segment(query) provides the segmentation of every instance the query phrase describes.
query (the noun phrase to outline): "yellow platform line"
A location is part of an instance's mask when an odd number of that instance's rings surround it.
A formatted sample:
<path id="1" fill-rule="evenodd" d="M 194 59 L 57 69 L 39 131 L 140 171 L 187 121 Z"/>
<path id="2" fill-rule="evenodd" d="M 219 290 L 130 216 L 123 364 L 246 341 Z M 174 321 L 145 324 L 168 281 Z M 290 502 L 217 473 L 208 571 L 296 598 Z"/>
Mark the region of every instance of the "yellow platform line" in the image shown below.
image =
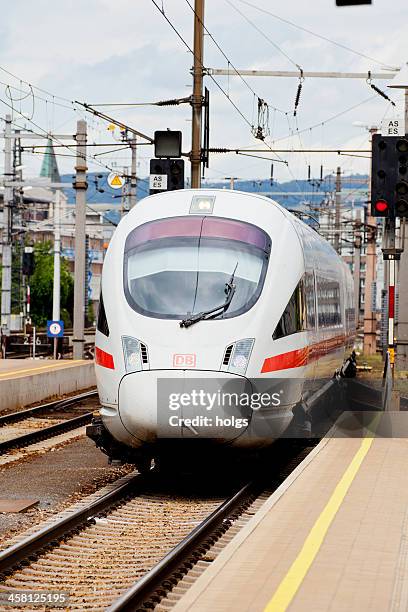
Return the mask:
<path id="1" fill-rule="evenodd" d="M 84 363 L 89 363 L 89 360 L 77 360 L 73 363 L 69 363 L 65 362 L 56 364 L 43 366 L 32 368 L 20 370 L 10 370 L 6 372 L 0 374 L 0 378 L 12 378 L 21 374 L 38 372 L 43 370 L 47 370 L 52 371 L 59 368 L 66 367 L 71 367 L 83 364 Z"/>
<path id="2" fill-rule="evenodd" d="M 285 612 L 291 603 L 320 549 L 328 530 L 348 491 L 357 473 L 373 442 L 374 437 L 363 439 L 360 446 L 333 492 L 328 502 L 313 526 L 306 539 L 300 552 L 276 590 L 272 598 L 265 608 L 265 612 Z M 375 431 L 380 415 L 377 416 L 373 425 L 373 431 Z"/>

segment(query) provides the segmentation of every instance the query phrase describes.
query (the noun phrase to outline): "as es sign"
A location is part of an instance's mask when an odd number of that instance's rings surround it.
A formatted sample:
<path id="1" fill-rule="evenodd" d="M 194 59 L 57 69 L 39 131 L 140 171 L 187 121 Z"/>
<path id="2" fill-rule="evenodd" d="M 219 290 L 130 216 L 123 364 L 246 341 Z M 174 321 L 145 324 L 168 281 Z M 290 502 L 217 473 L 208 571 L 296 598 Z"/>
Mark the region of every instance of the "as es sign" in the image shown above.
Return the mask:
<path id="1" fill-rule="evenodd" d="M 167 190 L 167 174 L 151 174 L 150 177 L 150 189 L 153 190 Z"/>
<path id="2" fill-rule="evenodd" d="M 382 124 L 382 130 L 381 132 L 383 136 L 405 136 L 405 120 L 401 117 L 391 119 L 385 119 Z"/>

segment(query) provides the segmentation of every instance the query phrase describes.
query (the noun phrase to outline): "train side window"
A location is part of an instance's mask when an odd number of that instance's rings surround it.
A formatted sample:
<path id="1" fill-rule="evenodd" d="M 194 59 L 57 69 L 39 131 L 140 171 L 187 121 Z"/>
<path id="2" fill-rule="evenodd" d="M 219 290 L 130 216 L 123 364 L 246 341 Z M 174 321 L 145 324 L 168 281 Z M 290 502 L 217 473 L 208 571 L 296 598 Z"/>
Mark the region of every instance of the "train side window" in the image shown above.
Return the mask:
<path id="1" fill-rule="evenodd" d="M 313 272 L 305 272 L 305 294 L 307 317 L 307 329 L 311 330 L 315 330 L 316 320 L 316 302 L 315 281 Z"/>
<path id="2" fill-rule="evenodd" d="M 103 299 L 102 290 L 100 293 L 100 297 L 98 313 L 97 322 L 97 329 L 106 336 L 109 337 L 109 328 L 106 316 Z"/>
<path id="3" fill-rule="evenodd" d="M 275 329 L 272 336 L 274 340 L 299 332 L 306 329 L 306 309 L 304 285 L 303 279 L 301 280 L 292 295 Z"/>
<path id="4" fill-rule="evenodd" d="M 356 314 L 354 301 L 353 290 L 353 286 L 350 280 L 346 285 L 346 296 L 345 313 L 345 317 L 346 327 L 347 331 L 353 331 L 355 327 L 356 323 Z"/>
<path id="5" fill-rule="evenodd" d="M 319 328 L 340 326 L 342 322 L 340 303 L 340 286 L 339 282 L 318 276 L 317 281 L 318 311 L 318 320 Z"/>

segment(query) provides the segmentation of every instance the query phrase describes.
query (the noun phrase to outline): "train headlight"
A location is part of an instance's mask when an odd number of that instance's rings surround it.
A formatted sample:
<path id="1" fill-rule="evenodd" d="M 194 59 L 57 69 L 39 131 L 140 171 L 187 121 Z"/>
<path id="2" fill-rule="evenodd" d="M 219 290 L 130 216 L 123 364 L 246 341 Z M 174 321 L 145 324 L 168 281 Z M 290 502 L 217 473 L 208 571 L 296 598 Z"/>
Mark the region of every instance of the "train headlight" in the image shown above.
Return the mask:
<path id="1" fill-rule="evenodd" d="M 215 200 L 215 196 L 207 196 L 195 195 L 192 199 L 189 212 L 191 214 L 212 214 L 214 206 Z"/>
<path id="2" fill-rule="evenodd" d="M 254 339 L 252 338 L 237 341 L 234 345 L 228 368 L 228 371 L 239 374 L 245 374 L 246 372 L 250 357 L 254 343 Z"/>
<path id="3" fill-rule="evenodd" d="M 140 371 L 142 370 L 142 363 L 141 344 L 139 340 L 135 338 L 127 336 L 122 336 L 122 342 L 125 365 L 126 372 L 128 373 Z"/>

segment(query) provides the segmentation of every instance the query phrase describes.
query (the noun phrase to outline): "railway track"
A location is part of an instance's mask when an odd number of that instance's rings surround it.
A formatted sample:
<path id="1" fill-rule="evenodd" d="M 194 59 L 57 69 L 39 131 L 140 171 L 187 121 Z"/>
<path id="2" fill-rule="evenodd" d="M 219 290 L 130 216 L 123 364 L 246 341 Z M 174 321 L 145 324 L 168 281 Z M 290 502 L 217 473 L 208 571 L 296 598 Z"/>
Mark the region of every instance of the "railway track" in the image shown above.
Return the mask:
<path id="1" fill-rule="evenodd" d="M 169 609 L 178 597 L 172 591 L 179 582 L 185 580 L 187 584 L 209 564 L 220 541 L 229 541 L 308 452 L 307 448 L 294 456 L 286 456 L 268 477 L 238 486 L 231 492 L 230 487 L 207 485 L 204 494 L 193 494 L 168 478 L 163 479 L 160 474 L 130 475 L 111 485 L 108 493 L 84 503 L 75 511 L 71 511 L 0 553 L 0 572 L 4 577 L 0 585 L 0 592 L 49 590 L 67 593 L 70 597 L 68 606 L 70 610 L 106 610 L 117 611 L 159 606 L 163 610 Z"/>
<path id="2" fill-rule="evenodd" d="M 84 404 L 97 397 L 97 391 L 89 391 L 63 400 L 59 400 L 19 411 L 0 416 L 0 456 L 11 450 L 24 447 L 82 426 L 90 422 L 92 418 L 92 411 L 84 411 L 78 415 L 78 409 L 77 404 Z M 70 408 L 74 415 L 67 419 L 67 413 Z M 53 424 L 47 425 L 52 420 Z"/>

